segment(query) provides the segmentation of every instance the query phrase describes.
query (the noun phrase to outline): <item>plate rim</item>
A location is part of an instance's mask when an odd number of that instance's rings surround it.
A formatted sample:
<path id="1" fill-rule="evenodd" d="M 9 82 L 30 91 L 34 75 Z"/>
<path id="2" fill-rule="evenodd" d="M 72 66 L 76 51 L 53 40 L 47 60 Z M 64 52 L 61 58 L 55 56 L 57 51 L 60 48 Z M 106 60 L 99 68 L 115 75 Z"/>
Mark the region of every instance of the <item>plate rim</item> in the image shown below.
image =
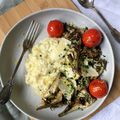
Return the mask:
<path id="1" fill-rule="evenodd" d="M 104 35 L 107 37 L 108 41 L 109 44 L 111 49 L 112 55 L 111 60 L 112 58 L 113 64 L 113 72 L 111 80 L 112 79 L 110 86 L 109 84 L 109 90 L 107 94 L 101 101 L 99 105 L 92 110 L 87 114 L 82 117 L 80 117 L 80 119 L 84 119 L 85 118 L 97 110 L 103 103 L 108 96 L 111 90 L 113 84 L 115 72 L 115 59 L 113 49 L 110 41 L 108 36 L 107 35 L 105 31 L 104 33 L 104 31 L 99 24 L 98 25 L 95 21 L 84 14 L 78 11 L 73 10 L 68 8 L 46 8 L 48 9 L 39 10 L 35 12 L 29 14 L 21 19 L 13 25 L 4 37 L 2 42 L 0 46 L 0 54 L 1 56 L 1 52 L 4 45 L 6 39 L 10 33 L 14 30 L 16 26 L 28 18 L 29 18 L 37 14 L 38 14 L 49 11 L 57 11 L 55 10 L 60 11 L 64 11 L 74 13 L 84 17 L 84 18 L 88 20 L 98 27 L 102 32 L 103 30 Z M 34 118 L 36 117 L 32 116 L 29 114 L 25 112 L 20 108 L 10 99 L 10 101 L 14 106 L 15 107 L 24 114 L 34 119 L 41 120 L 43 119 Z M 2 81 L 1 74 L 1 72 L 0 75 L 0 81 L 2 88 L 4 85 Z M 79 118 L 75 119 L 73 120 L 79 120 Z"/>

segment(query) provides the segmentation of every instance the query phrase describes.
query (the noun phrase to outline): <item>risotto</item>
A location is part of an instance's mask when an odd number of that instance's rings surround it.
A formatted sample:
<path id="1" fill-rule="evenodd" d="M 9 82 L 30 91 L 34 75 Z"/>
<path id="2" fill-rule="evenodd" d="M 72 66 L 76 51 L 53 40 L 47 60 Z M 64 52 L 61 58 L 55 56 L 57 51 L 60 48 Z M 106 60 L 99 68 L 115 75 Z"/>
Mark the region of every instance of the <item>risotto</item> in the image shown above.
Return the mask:
<path id="1" fill-rule="evenodd" d="M 67 55 L 70 51 L 69 46 L 71 43 L 70 41 L 64 38 L 47 38 L 43 40 L 38 44 L 34 46 L 33 47 L 31 53 L 29 54 L 25 64 L 26 68 L 26 73 L 27 71 L 26 78 L 26 83 L 34 88 L 37 93 L 42 97 L 45 97 L 49 95 L 49 94 L 48 90 L 51 85 L 56 78 L 58 77 L 60 72 L 66 70 L 68 74 L 67 73 L 68 78 L 71 77 L 76 77 L 78 76 L 77 73 L 75 73 L 73 72 L 71 67 L 64 67 L 66 61 L 67 64 L 68 62 Z"/>

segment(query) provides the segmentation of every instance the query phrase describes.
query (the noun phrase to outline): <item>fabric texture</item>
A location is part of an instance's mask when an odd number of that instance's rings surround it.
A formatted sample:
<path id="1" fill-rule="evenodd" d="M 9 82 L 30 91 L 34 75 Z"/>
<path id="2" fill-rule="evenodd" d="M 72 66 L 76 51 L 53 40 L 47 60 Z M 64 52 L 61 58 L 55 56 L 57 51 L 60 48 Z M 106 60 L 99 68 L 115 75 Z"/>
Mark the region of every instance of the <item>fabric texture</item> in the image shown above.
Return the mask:
<path id="1" fill-rule="evenodd" d="M 90 119 L 91 120 L 120 120 L 120 97 L 118 98 L 106 107 L 103 109 Z"/>
<path id="2" fill-rule="evenodd" d="M 2 14 L 12 7 L 18 4 L 24 0 L 0 0 L 0 16 Z"/>

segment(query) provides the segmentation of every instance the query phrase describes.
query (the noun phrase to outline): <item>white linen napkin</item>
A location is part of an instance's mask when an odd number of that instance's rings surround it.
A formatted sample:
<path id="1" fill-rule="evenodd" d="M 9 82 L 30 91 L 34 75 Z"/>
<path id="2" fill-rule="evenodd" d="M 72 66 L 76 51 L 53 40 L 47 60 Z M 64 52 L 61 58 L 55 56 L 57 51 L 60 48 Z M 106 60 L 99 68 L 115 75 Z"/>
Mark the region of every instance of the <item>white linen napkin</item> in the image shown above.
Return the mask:
<path id="1" fill-rule="evenodd" d="M 0 15 L 1 15 L 5 12 L 10 8 L 14 6 L 23 1 L 24 0 L 0 0 Z"/>
<path id="2" fill-rule="evenodd" d="M 101 0 L 94 0 L 94 4 L 96 7 L 105 17 L 112 25 L 120 31 L 120 0 L 103 0 L 105 1 Z M 77 0 L 72 0 L 76 5 L 77 6 L 81 9 L 80 10 L 87 14 L 88 14 L 89 17 L 97 17 L 95 16 L 94 15 L 91 11 L 93 10 L 83 8 L 81 5 L 80 6 Z"/>
<path id="3" fill-rule="evenodd" d="M 104 2 L 100 0 L 95 0 L 95 5 L 102 13 L 111 24 L 120 31 L 120 20 L 119 22 L 120 18 L 120 0 L 104 0 Z"/>
<path id="4" fill-rule="evenodd" d="M 9 102 L 5 105 L 0 105 L 0 120 L 29 120 L 29 119 L 26 115 L 22 113 L 13 105 L 11 104 L 13 103 Z M 2 88 L 1 84 L 0 83 L 0 92 Z"/>
<path id="5" fill-rule="evenodd" d="M 91 120 L 120 120 L 120 97 L 115 100 L 110 104 L 103 109 L 90 119 Z"/>

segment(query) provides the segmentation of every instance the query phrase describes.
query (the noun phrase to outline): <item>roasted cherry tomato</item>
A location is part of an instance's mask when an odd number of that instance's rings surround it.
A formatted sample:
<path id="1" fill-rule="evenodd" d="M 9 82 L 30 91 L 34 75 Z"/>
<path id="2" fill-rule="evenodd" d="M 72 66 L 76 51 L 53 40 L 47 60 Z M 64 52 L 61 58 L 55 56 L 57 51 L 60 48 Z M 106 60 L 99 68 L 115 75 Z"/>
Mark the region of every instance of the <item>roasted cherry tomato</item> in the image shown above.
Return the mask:
<path id="1" fill-rule="evenodd" d="M 54 37 L 61 37 L 64 31 L 64 26 L 62 22 L 58 20 L 53 20 L 49 22 L 47 29 L 49 36 Z"/>
<path id="2" fill-rule="evenodd" d="M 89 90 L 90 94 L 96 98 L 100 98 L 104 97 L 107 93 L 108 89 L 107 83 L 103 80 L 97 79 L 94 80 L 93 79 L 89 86 Z"/>
<path id="3" fill-rule="evenodd" d="M 82 39 L 83 43 L 85 46 L 90 48 L 98 46 L 101 42 L 102 40 L 102 35 L 100 31 L 94 28 L 86 30 L 84 34 L 83 33 L 83 38 Z"/>

